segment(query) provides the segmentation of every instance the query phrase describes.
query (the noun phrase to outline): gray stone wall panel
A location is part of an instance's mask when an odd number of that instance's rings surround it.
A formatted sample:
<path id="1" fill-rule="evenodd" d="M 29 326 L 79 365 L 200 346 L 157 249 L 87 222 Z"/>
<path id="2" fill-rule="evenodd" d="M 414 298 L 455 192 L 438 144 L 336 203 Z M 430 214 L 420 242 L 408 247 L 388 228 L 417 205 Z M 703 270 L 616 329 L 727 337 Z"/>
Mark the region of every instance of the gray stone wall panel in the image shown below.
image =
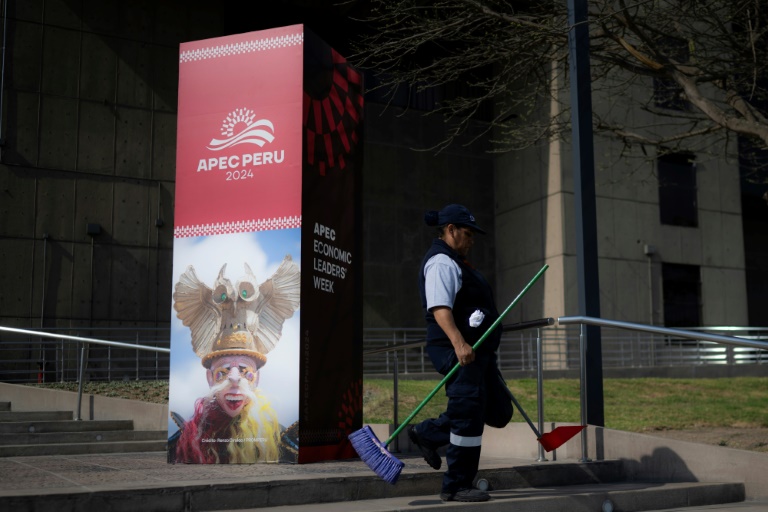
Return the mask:
<path id="1" fill-rule="evenodd" d="M 70 288 L 73 299 L 71 306 L 70 318 L 75 319 L 83 325 L 89 325 L 94 318 L 91 310 L 92 284 L 91 271 L 99 263 L 91 260 L 96 251 L 92 249 L 91 237 L 87 237 L 87 240 L 72 245 L 72 271 Z M 93 248 L 97 243 L 101 243 L 106 237 L 105 233 L 93 239 Z M 85 226 L 83 225 L 82 232 L 85 237 Z"/>
<path id="2" fill-rule="evenodd" d="M 35 222 L 35 172 L 30 168 L 0 165 L 0 233 L 5 237 L 15 237 L 24 238 L 34 236 Z"/>
<path id="3" fill-rule="evenodd" d="M 151 131 L 152 115 L 151 111 L 131 108 L 119 108 L 117 115 L 115 173 L 115 175 L 151 179 L 151 169 L 152 165 L 151 156 Z"/>
<path id="4" fill-rule="evenodd" d="M 152 78 L 153 108 L 157 111 L 161 111 L 174 113 L 174 117 L 178 106 L 178 78 L 179 56 L 179 45 L 171 47 L 165 47 L 157 46 L 153 47 L 152 60 Z"/>
<path id="5" fill-rule="evenodd" d="M 152 118 L 152 178 L 157 180 L 166 181 L 175 181 L 176 171 L 176 118 L 175 114 L 154 111 Z"/>
<path id="6" fill-rule="evenodd" d="M 148 292 L 150 295 L 154 294 L 154 302 L 155 306 L 154 317 L 161 323 L 166 323 L 170 321 L 172 309 L 172 288 L 173 284 L 172 261 L 172 249 L 161 248 L 156 251 L 157 269 L 155 276 L 157 282 L 148 284 Z"/>
<path id="7" fill-rule="evenodd" d="M 14 63 L 6 69 L 6 79 L 9 87 L 20 90 L 38 91 L 40 86 L 42 34 L 42 26 L 37 23 L 9 20 L 7 43 L 10 58 L 7 63 Z"/>
<path id="8" fill-rule="evenodd" d="M 113 180 L 110 178 L 84 175 L 77 178 L 76 185 L 73 239 L 78 242 L 90 244 L 91 236 L 87 234 L 87 224 L 100 224 L 103 233 L 96 236 L 101 240 L 110 236 L 113 207 Z"/>
<path id="9" fill-rule="evenodd" d="M 154 48 L 146 43 L 128 40 L 120 40 L 117 49 L 119 55 L 118 68 L 118 91 L 117 102 L 122 105 L 144 108 L 150 108 L 152 100 L 151 80 L 152 64 L 152 52 Z"/>
<path id="10" fill-rule="evenodd" d="M 0 287 L 3 291 L 0 296 L 0 323 L 8 326 L 7 319 L 17 317 L 29 317 L 32 292 L 30 285 L 34 264 L 34 241 L 28 239 L 24 240 L 20 239 L 6 238 L 0 244 L 0 268 L 7 270 L 0 272 Z M 14 269 L 8 272 L 7 269 Z"/>
<path id="11" fill-rule="evenodd" d="M 92 276 L 92 293 L 89 287 L 86 295 L 81 295 L 90 305 L 89 307 L 92 311 L 92 318 L 97 321 L 113 321 L 115 317 L 113 306 L 110 302 L 113 284 L 113 269 L 115 262 L 115 252 L 121 249 L 109 240 L 95 239 L 92 249 L 93 257 L 89 255 L 87 260 L 89 264 L 87 276 Z"/>
<path id="12" fill-rule="evenodd" d="M 40 237 L 46 233 L 54 240 L 58 242 L 67 242 L 73 239 L 75 194 L 76 183 L 68 173 L 40 172 L 38 176 L 36 203 L 35 236 Z M 84 231 L 85 226 L 81 226 Z"/>
<path id="13" fill-rule="evenodd" d="M 150 248 L 145 247 L 111 246 L 113 264 L 111 270 L 110 295 L 104 299 L 109 303 L 111 310 L 110 318 L 115 321 L 124 321 L 136 319 L 152 318 L 155 309 L 150 290 L 154 288 L 155 279 L 154 274 L 150 269 L 148 256 Z"/>
<path id="14" fill-rule="evenodd" d="M 45 250 L 46 254 L 45 265 L 36 265 L 32 289 L 35 294 L 31 303 L 32 318 L 43 318 L 48 326 L 48 319 L 63 318 L 72 318 L 72 302 L 77 300 L 73 295 L 73 272 L 76 262 L 73 257 L 74 244 L 70 241 L 51 237 Z M 35 262 L 42 262 L 43 245 L 37 242 L 35 252 Z M 44 301 L 44 310 L 41 310 L 41 305 Z"/>
<path id="15" fill-rule="evenodd" d="M 73 170 L 76 168 L 77 152 L 78 100 L 54 96 L 42 96 L 41 101 L 39 165 L 44 168 Z"/>
<path id="16" fill-rule="evenodd" d="M 99 33 L 115 33 L 118 25 L 117 19 L 118 17 L 118 3 L 124 3 L 117 0 L 82 0 L 82 20 L 84 29 Z"/>
<path id="17" fill-rule="evenodd" d="M 113 238 L 118 245 L 140 246 L 147 245 L 149 230 L 154 228 L 155 220 L 149 218 L 149 184 L 134 180 L 122 180 L 116 183 L 115 190 Z"/>
<path id="18" fill-rule="evenodd" d="M 43 0 L 44 10 L 44 21 L 46 24 L 73 29 L 80 29 L 82 22 L 82 2 L 79 0 Z"/>
<path id="19" fill-rule="evenodd" d="M 6 123 L 3 133 L 5 140 L 5 146 L 0 149 L 2 153 L 2 162 L 27 166 L 36 166 L 38 162 L 38 114 L 40 106 L 40 96 L 36 93 L 13 90 L 7 90 L 4 97 Z"/>
<path id="20" fill-rule="evenodd" d="M 159 197 L 155 196 L 158 202 L 158 218 L 162 221 L 162 225 L 157 228 L 157 247 L 161 250 L 172 250 L 173 246 L 174 206 L 174 183 L 158 182 L 157 185 Z M 172 261 L 166 262 L 170 265 Z"/>
<path id="21" fill-rule="evenodd" d="M 39 23 L 42 21 L 43 15 L 43 8 L 44 0 L 26 0 L 20 2 L 18 1 L 9 3 L 8 8 L 8 14 L 10 18 Z"/>
<path id="22" fill-rule="evenodd" d="M 86 101 L 80 101 L 80 115 L 78 135 L 78 144 L 77 169 L 99 174 L 113 175 L 115 168 L 115 113 L 111 105 Z"/>
<path id="23" fill-rule="evenodd" d="M 45 93 L 70 97 L 76 97 L 78 93 L 80 66 L 80 55 L 81 35 L 78 31 L 46 25 L 44 29 L 43 50 L 43 62 L 41 90 Z"/>
<path id="24" fill-rule="evenodd" d="M 153 42 L 160 44 L 176 46 L 183 41 L 194 40 L 188 37 L 185 2 L 182 0 L 165 0 L 162 2 L 156 2 L 155 5 L 154 17 L 155 21 L 154 25 Z"/>
<path id="25" fill-rule="evenodd" d="M 116 87 L 115 80 L 117 61 L 117 55 L 113 48 L 117 44 L 115 39 L 101 34 L 83 33 L 82 48 L 82 59 L 80 75 L 80 98 L 93 100 L 110 104 L 115 102 Z"/>
<path id="26" fill-rule="evenodd" d="M 152 0 L 131 0 L 131 2 L 118 2 L 119 6 L 119 12 L 117 24 L 116 34 L 122 37 L 134 40 L 147 41 L 152 41 L 152 36 L 153 24 L 152 15 L 156 2 Z"/>

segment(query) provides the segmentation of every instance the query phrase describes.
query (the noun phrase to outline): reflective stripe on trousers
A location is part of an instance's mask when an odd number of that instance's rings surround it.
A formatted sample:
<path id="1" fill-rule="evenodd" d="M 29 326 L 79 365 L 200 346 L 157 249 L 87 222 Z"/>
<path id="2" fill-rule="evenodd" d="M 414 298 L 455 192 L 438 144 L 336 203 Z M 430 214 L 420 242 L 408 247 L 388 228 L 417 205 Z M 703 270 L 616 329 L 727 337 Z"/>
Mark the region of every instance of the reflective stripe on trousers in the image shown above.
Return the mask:
<path id="1" fill-rule="evenodd" d="M 450 444 L 461 447 L 477 447 L 481 446 L 482 442 L 482 436 L 474 436 L 470 437 L 466 436 L 462 436 L 452 433 L 450 435 Z"/>

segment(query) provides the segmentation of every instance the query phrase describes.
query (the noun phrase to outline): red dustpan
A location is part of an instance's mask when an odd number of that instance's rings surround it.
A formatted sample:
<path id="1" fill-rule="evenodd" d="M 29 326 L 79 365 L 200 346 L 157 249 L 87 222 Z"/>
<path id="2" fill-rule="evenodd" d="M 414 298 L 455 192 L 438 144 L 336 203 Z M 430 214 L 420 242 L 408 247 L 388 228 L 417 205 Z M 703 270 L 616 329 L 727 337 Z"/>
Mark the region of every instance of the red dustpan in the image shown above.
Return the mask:
<path id="1" fill-rule="evenodd" d="M 548 452 L 558 448 L 583 430 L 587 426 L 581 425 L 576 426 L 562 426 L 558 427 L 553 430 L 538 437 L 538 440 L 543 447 Z"/>
<path id="2" fill-rule="evenodd" d="M 554 429 L 551 432 L 541 435 L 533 424 L 530 419 L 512 393 L 510 391 L 509 395 L 511 399 L 537 437 L 538 441 L 547 452 L 549 452 L 561 446 L 584 429 L 586 425 L 568 426 L 561 426 Z"/>

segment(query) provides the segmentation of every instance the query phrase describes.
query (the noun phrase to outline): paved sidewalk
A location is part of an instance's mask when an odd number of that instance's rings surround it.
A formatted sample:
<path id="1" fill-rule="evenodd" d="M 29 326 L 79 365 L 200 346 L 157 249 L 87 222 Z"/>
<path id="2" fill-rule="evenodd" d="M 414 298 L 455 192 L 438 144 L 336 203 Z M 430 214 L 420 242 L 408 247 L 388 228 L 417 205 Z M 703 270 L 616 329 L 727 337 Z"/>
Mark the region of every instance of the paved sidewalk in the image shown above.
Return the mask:
<path id="1" fill-rule="evenodd" d="M 20 457 L 0 458 L 0 500 L 4 498 L 37 496 L 43 501 L 45 496 L 79 495 L 97 492 L 141 490 L 159 495 L 170 490 L 202 486 L 224 486 L 232 491 L 245 484 L 268 482 L 285 484 L 320 478 L 344 481 L 346 477 L 376 476 L 360 459 L 297 465 L 283 464 L 213 465 L 167 464 L 165 452 L 142 453 Z M 664 512 L 766 512 L 768 504 L 751 502 L 703 507 L 669 509 Z M 410 475 L 427 473 L 436 477 L 443 472 L 432 470 L 419 455 L 397 455 L 406 464 L 400 479 L 408 479 Z M 511 460 L 507 458 L 483 457 L 481 469 L 504 468 L 542 464 L 529 460 Z M 333 510 L 342 504 L 329 504 L 298 507 L 282 506 L 280 511 Z M 438 507 L 451 505 L 455 511 L 464 510 L 456 504 L 440 504 L 436 487 L 434 496 L 425 496 L 415 502 L 434 502 Z M 416 497 L 401 497 L 406 510 Z M 362 510 L 351 502 L 345 504 L 343 510 Z M 544 462 L 548 465 L 568 464 L 574 461 Z M 512 494 L 522 492 L 500 490 L 493 493 Z M 311 485 L 307 485 L 302 492 L 311 492 Z M 272 508 L 247 509 L 261 512 Z M 545 490 L 529 489 L 528 494 Z M 560 492 L 570 492 L 566 486 Z"/>
<path id="2" fill-rule="evenodd" d="M 0 458 L 0 496 L 74 493 L 116 489 L 129 489 L 226 483 L 273 481 L 278 480 L 295 480 L 311 476 L 375 475 L 360 459 L 306 464 L 271 464 L 233 465 L 167 464 L 165 452 L 138 453 L 18 457 Z M 399 457 L 406 463 L 403 474 L 432 471 L 422 458 L 414 456 Z M 507 461 L 507 465 L 529 463 L 526 461 Z"/>

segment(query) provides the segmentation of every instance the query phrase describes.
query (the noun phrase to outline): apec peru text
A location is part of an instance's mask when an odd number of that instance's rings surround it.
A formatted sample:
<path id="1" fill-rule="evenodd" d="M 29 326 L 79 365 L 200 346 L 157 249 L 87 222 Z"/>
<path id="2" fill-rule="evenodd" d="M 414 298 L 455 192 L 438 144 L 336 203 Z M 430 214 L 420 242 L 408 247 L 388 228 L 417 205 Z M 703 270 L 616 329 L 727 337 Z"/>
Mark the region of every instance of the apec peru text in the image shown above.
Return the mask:
<path id="1" fill-rule="evenodd" d="M 241 167 L 279 164 L 283 162 L 285 158 L 285 150 L 276 150 L 272 151 L 251 153 L 247 153 L 240 155 L 235 155 L 205 158 L 200 159 L 197 168 L 197 172 L 204 172 L 220 170 L 236 170 Z"/>

